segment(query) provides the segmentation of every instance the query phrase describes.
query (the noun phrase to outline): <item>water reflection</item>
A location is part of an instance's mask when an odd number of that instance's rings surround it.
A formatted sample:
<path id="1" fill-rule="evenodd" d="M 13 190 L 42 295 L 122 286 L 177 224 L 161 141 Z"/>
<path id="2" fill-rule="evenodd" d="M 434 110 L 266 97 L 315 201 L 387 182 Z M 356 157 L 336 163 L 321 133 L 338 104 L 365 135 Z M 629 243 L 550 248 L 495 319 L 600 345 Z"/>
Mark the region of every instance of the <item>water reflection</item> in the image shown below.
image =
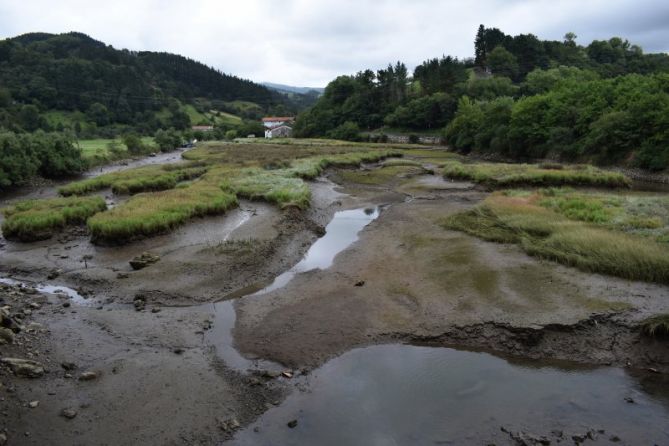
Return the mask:
<path id="1" fill-rule="evenodd" d="M 242 445 L 292 445 L 483 444 L 511 439 L 499 427 L 551 436 L 554 430 L 570 435 L 603 429 L 602 439 L 607 441 L 614 434 L 629 444 L 669 444 L 667 394 L 647 394 L 637 380 L 619 368 L 558 367 L 535 361 L 519 365 L 487 353 L 404 345 L 386 345 L 353 350 L 327 363 L 310 375 L 307 392 L 295 392 L 279 407 L 270 410 L 253 425 L 241 432 L 232 443 Z M 295 418 L 298 426 L 290 430 L 285 424 Z"/>

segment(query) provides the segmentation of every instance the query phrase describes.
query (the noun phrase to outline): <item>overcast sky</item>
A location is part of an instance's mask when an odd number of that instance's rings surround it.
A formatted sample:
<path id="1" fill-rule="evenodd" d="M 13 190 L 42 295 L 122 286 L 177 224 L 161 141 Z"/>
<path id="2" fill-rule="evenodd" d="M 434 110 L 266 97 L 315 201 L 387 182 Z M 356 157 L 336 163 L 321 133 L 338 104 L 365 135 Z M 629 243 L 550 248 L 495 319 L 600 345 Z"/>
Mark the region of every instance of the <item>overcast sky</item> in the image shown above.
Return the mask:
<path id="1" fill-rule="evenodd" d="M 324 86 L 338 74 L 351 74 L 366 68 L 378 69 L 392 61 L 403 60 L 411 69 L 423 60 L 444 54 L 465 57 L 473 56 L 473 40 L 479 24 L 497 27 L 508 34 L 532 33 L 543 39 L 560 39 L 568 30 L 576 33 L 580 44 L 617 35 L 641 45 L 646 52 L 666 52 L 669 48 L 669 0 L 482 0 L 478 1 L 426 0 L 286 0 L 279 1 L 169 0 L 0 0 L 0 39 L 37 31 L 57 33 L 77 30 L 118 48 L 174 52 L 198 60 L 226 72 L 257 81 L 268 81 L 300 86 Z"/>

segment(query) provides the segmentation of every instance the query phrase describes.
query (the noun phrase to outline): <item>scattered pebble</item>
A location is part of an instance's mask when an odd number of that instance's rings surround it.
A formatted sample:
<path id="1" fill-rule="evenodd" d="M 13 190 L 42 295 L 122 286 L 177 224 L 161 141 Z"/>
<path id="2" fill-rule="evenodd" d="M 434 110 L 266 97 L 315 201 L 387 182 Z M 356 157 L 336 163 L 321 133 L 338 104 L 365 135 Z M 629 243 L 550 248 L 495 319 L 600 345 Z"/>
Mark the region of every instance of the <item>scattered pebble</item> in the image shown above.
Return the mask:
<path id="1" fill-rule="evenodd" d="M 90 371 L 85 371 L 79 376 L 79 380 L 82 381 L 89 381 L 94 380 L 98 378 L 98 374 L 96 372 Z"/>
<path id="2" fill-rule="evenodd" d="M 287 426 L 292 429 L 296 427 L 298 423 L 298 421 L 296 420 L 292 420 L 287 423 Z"/>
<path id="3" fill-rule="evenodd" d="M 31 408 L 35 408 L 38 407 L 39 403 L 39 401 L 32 401 L 27 405 Z"/>
<path id="4" fill-rule="evenodd" d="M 72 419 L 76 417 L 77 415 L 77 411 L 71 408 L 66 408 L 61 411 L 60 415 L 67 419 Z"/>

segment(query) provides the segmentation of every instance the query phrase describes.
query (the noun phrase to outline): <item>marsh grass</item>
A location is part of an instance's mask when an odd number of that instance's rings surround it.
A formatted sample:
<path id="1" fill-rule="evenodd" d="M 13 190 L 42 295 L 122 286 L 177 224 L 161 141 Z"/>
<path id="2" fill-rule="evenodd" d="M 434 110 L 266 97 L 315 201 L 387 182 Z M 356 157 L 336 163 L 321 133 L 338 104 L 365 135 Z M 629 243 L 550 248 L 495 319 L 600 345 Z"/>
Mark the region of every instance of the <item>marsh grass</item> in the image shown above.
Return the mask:
<path id="1" fill-rule="evenodd" d="M 669 314 L 660 314 L 653 316 L 646 319 L 641 323 L 641 329 L 643 334 L 650 337 L 669 337 Z"/>
<path id="2" fill-rule="evenodd" d="M 669 283 L 669 250 L 661 244 L 647 238 L 585 221 L 574 220 L 537 204 L 533 197 L 517 197 L 493 194 L 481 205 L 471 210 L 448 217 L 443 223 L 446 228 L 458 230 L 490 241 L 519 244 L 528 254 L 575 267 L 584 271 L 607 274 L 628 279 L 662 283 Z"/>
<path id="3" fill-rule="evenodd" d="M 168 232 L 192 218 L 220 214 L 237 205 L 237 200 L 235 196 L 222 190 L 218 185 L 200 181 L 195 183 L 188 187 L 135 195 L 126 202 L 110 210 L 95 215 L 88 220 L 88 224 L 95 242 L 116 243 L 120 244 L 129 242 L 139 237 L 151 236 Z"/>
<path id="4" fill-rule="evenodd" d="M 116 194 L 133 194 L 128 200 L 105 212 L 95 213 L 105 209 L 99 209 L 86 215 L 93 240 L 100 243 L 121 244 L 139 238 L 168 232 L 192 218 L 223 213 L 238 204 L 238 197 L 271 202 L 283 207 L 290 206 L 305 208 L 310 205 L 310 189 L 304 181 L 318 177 L 327 167 L 358 166 L 362 163 L 378 161 L 402 154 L 395 150 L 371 150 L 360 147 L 347 147 L 343 145 L 311 147 L 227 144 L 205 144 L 184 155 L 190 162 L 174 165 L 148 166 L 104 175 L 70 184 L 61 188 L 59 192 L 70 200 L 85 199 L 77 196 L 110 187 Z"/>
<path id="5" fill-rule="evenodd" d="M 402 165 L 395 165 L 385 166 L 370 170 L 349 170 L 341 172 L 341 177 L 344 181 L 354 183 L 374 186 L 388 184 L 394 181 L 398 181 L 403 177 L 407 177 L 412 175 L 416 175 L 429 172 L 421 167 Z"/>
<path id="6" fill-rule="evenodd" d="M 196 166 L 179 164 L 180 165 L 168 165 L 148 166 L 101 175 L 97 177 L 71 183 L 58 189 L 59 193 L 63 196 L 83 195 L 110 187 L 115 194 L 134 194 L 139 192 L 165 190 L 175 187 L 179 182 L 196 178 L 204 174 L 208 168 Z"/>
<path id="7" fill-rule="evenodd" d="M 76 225 L 85 223 L 87 218 L 106 209 L 106 205 L 103 197 L 95 196 L 93 197 L 71 197 L 24 201 L 3 210 L 5 220 L 2 225 L 2 232 L 5 238 L 18 240 L 26 242 L 50 238 L 54 234 L 69 225 Z"/>
<path id="8" fill-rule="evenodd" d="M 525 186 L 559 186 L 563 185 L 617 188 L 628 188 L 631 184 L 630 180 L 621 173 L 605 171 L 588 165 L 564 166 L 560 169 L 550 168 L 543 168 L 539 165 L 527 164 L 485 163 L 477 163 L 467 164 L 457 161 L 450 161 L 443 164 L 443 173 L 445 177 L 453 179 L 465 179 L 494 188 Z"/>

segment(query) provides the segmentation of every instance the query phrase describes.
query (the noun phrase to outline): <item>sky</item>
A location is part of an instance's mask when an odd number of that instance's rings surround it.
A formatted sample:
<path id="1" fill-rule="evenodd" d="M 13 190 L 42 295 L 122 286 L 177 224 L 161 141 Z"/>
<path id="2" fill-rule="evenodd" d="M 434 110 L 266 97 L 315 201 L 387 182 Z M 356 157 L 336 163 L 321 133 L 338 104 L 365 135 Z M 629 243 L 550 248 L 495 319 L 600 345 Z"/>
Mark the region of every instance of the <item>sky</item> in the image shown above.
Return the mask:
<path id="1" fill-rule="evenodd" d="M 447 55 L 462 57 L 473 57 L 473 41 L 479 24 L 499 28 L 507 34 L 532 33 L 543 39 L 560 40 L 569 31 L 578 34 L 577 42 L 586 45 L 593 40 L 620 36 L 642 46 L 646 52 L 667 52 L 669 48 L 669 0 L 479 0 L 475 1 L 429 0 L 242 0 L 106 0 L 0 0 L 0 39 L 30 32 L 60 32 L 78 31 L 118 48 L 173 52 L 203 62 L 222 71 L 259 82 L 272 82 L 298 86 L 322 87 L 338 75 L 355 73 L 368 68 L 376 70 L 401 59 L 411 69 L 426 59 Z"/>

